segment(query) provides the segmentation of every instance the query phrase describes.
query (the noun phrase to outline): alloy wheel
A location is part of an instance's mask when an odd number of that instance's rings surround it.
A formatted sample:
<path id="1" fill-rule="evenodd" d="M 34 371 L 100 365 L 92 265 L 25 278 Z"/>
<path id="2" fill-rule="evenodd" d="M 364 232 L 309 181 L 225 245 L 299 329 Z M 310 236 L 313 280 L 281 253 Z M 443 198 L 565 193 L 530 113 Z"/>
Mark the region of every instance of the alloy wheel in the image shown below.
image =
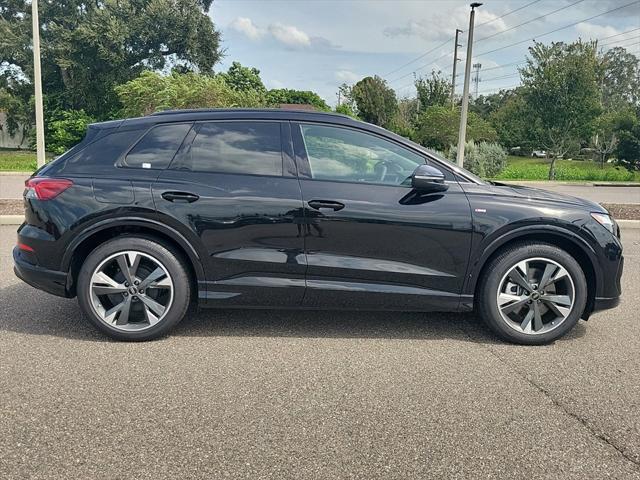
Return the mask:
<path id="1" fill-rule="evenodd" d="M 566 319 L 572 311 L 575 300 L 575 288 L 573 280 L 568 271 L 556 261 L 547 258 L 535 257 L 520 261 L 509 269 L 500 282 L 497 294 L 497 304 L 500 315 L 506 324 L 518 332 L 533 335 L 547 333 L 559 327 Z"/>
<path id="2" fill-rule="evenodd" d="M 100 263 L 93 272 L 90 283 L 90 298 L 93 309 L 104 323 L 116 329 L 128 331 L 137 331 L 150 328 L 162 320 L 170 309 L 174 293 L 174 285 L 168 270 L 158 259 L 140 251 L 128 250 L 111 255 Z"/>

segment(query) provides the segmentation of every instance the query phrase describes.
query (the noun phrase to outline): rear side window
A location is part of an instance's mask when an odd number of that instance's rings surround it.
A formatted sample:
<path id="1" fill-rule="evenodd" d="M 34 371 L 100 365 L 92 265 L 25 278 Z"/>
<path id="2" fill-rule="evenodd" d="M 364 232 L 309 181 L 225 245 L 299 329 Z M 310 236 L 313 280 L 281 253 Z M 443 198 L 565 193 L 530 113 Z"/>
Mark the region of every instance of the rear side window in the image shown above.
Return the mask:
<path id="1" fill-rule="evenodd" d="M 156 126 L 147 132 L 144 136 L 129 152 L 123 162 L 123 166 L 134 168 L 157 169 L 162 169 L 167 167 L 173 158 L 190 128 L 192 124 L 166 124 Z"/>
<path id="2" fill-rule="evenodd" d="M 209 122 L 196 125 L 196 134 L 192 143 L 183 150 L 173 164 L 171 168 L 205 172 L 264 175 L 277 176 L 282 175 L 282 156 L 280 124 L 276 122 Z"/>
<path id="3" fill-rule="evenodd" d="M 115 163 L 129 148 L 134 141 L 138 139 L 142 132 L 139 128 L 134 130 L 120 131 L 117 130 L 111 133 L 107 133 L 88 145 L 79 152 L 73 155 L 65 162 L 64 171 L 80 171 L 85 172 L 87 167 L 92 167 L 101 166 L 105 168 L 101 170 L 113 169 Z"/>

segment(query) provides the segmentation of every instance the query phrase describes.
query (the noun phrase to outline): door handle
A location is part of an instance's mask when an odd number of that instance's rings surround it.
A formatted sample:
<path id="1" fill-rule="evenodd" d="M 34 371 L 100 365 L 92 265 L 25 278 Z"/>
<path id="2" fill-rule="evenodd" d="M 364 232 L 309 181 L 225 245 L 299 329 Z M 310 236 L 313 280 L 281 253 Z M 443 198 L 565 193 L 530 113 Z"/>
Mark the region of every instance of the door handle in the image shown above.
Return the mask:
<path id="1" fill-rule="evenodd" d="M 334 211 L 338 211 L 344 208 L 345 206 L 344 204 L 336 201 L 320 200 L 312 200 L 307 203 L 312 208 L 317 210 L 324 209 L 331 209 Z"/>
<path id="2" fill-rule="evenodd" d="M 191 203 L 197 201 L 199 198 L 199 196 L 195 194 L 187 192 L 181 192 L 172 191 L 168 192 L 161 193 L 162 198 L 166 200 L 171 202 L 182 203 Z"/>

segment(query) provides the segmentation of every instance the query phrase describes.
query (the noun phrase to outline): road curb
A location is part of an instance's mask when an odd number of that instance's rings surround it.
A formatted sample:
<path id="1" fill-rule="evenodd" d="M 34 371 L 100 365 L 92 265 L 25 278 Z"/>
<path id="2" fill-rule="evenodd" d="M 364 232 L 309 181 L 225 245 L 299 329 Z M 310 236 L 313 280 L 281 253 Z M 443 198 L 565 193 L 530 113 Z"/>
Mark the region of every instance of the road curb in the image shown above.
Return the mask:
<path id="1" fill-rule="evenodd" d="M 21 176 L 30 177 L 34 172 L 11 171 L 0 171 L 0 176 Z"/>
<path id="2" fill-rule="evenodd" d="M 24 221 L 24 215 L 0 215 L 0 225 L 19 225 L 23 223 Z"/>
<path id="3" fill-rule="evenodd" d="M 632 228 L 640 228 L 640 220 L 616 220 L 616 221 L 621 227 Z"/>

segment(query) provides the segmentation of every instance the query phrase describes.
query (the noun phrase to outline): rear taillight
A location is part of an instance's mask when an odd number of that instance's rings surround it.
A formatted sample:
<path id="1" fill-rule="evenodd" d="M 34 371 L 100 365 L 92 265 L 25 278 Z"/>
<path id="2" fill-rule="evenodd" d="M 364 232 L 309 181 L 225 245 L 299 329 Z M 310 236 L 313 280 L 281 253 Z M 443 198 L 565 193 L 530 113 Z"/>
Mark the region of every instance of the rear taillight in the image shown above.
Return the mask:
<path id="1" fill-rule="evenodd" d="M 26 189 L 24 194 L 25 198 L 31 198 L 41 200 L 51 200 L 73 185 L 73 181 L 66 179 L 47 178 L 41 177 L 35 177 L 25 181 L 25 185 Z"/>

